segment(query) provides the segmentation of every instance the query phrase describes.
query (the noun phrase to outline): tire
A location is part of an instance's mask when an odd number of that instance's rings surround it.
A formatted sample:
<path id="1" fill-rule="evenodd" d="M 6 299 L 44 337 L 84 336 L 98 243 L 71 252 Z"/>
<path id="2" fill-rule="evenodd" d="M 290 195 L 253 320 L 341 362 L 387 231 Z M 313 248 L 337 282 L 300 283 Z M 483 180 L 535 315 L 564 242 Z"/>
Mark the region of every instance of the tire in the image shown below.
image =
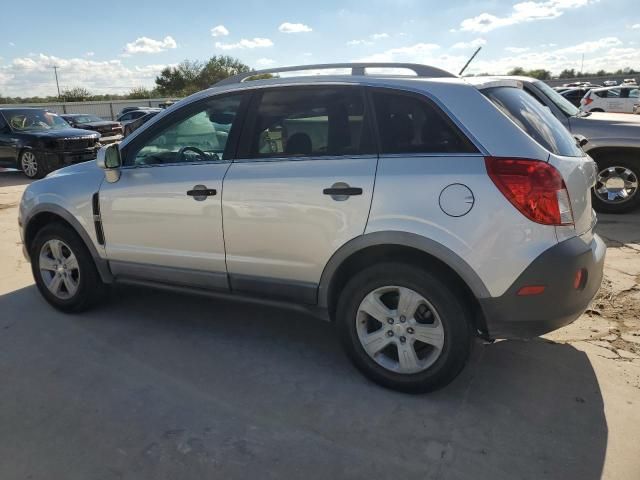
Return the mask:
<path id="1" fill-rule="evenodd" d="M 45 299 L 56 309 L 69 313 L 85 311 L 95 305 L 106 294 L 107 287 L 101 280 L 90 252 L 76 232 L 66 225 L 59 223 L 54 223 L 46 226 L 37 233 L 30 247 L 30 252 L 32 271 L 37 288 Z M 54 293 L 55 284 L 52 284 L 55 276 L 58 287 Z"/>
<path id="2" fill-rule="evenodd" d="M 589 111 L 589 112 L 604 113 L 604 110 L 600 108 L 594 108 L 590 110 Z"/>
<path id="3" fill-rule="evenodd" d="M 360 272 L 348 281 L 339 298 L 336 315 L 337 328 L 345 351 L 356 367 L 367 377 L 378 384 L 391 389 L 409 393 L 421 393 L 435 390 L 448 384 L 460 373 L 467 361 L 472 347 L 473 333 L 471 317 L 465 305 L 456 295 L 456 288 L 439 275 L 409 265 L 397 263 L 387 263 L 370 267 Z M 364 311 L 378 308 L 367 302 L 372 298 L 376 298 L 393 313 L 386 321 L 379 321 Z M 398 289 L 397 296 L 410 299 L 404 303 L 414 305 L 410 308 L 399 308 L 394 289 Z M 403 320 L 399 313 L 412 311 L 417 306 L 412 316 L 409 312 Z M 423 343 L 417 339 L 428 337 L 433 344 Z M 400 362 L 400 351 L 406 352 L 406 361 Z M 364 346 L 368 341 L 369 351 L 378 351 L 372 357 Z M 384 309 L 375 314 L 382 317 L 386 314 Z"/>
<path id="4" fill-rule="evenodd" d="M 33 151 L 29 149 L 25 149 L 20 152 L 18 163 L 18 169 L 22 171 L 24 175 L 31 179 L 39 179 L 44 177 L 48 173 L 44 165 Z"/>
<path id="5" fill-rule="evenodd" d="M 595 210 L 602 213 L 610 213 L 619 214 L 631 212 L 640 206 L 640 154 L 635 161 L 624 155 L 611 155 L 606 158 L 596 160 L 598 167 L 598 178 L 595 186 L 592 192 L 592 203 Z M 624 182 L 627 198 L 621 198 L 621 191 L 617 194 L 615 189 L 608 189 L 606 179 L 614 177 Z"/>

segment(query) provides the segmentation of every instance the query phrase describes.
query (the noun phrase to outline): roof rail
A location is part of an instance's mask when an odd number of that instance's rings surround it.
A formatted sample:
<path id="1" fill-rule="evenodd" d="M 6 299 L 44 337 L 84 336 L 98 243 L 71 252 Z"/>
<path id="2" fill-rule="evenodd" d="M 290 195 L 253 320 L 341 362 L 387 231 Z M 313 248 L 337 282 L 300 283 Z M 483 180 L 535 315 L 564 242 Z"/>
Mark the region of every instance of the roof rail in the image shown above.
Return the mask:
<path id="1" fill-rule="evenodd" d="M 380 68 L 405 69 L 413 71 L 418 77 L 429 78 L 456 77 L 454 75 L 440 68 L 420 64 L 408 63 L 335 63 L 331 64 L 321 64 L 283 67 L 246 72 L 226 78 L 216 83 L 215 86 L 220 86 L 243 82 L 252 77 L 267 74 L 274 74 L 286 72 L 335 69 L 351 69 L 351 75 L 366 75 L 366 68 Z"/>

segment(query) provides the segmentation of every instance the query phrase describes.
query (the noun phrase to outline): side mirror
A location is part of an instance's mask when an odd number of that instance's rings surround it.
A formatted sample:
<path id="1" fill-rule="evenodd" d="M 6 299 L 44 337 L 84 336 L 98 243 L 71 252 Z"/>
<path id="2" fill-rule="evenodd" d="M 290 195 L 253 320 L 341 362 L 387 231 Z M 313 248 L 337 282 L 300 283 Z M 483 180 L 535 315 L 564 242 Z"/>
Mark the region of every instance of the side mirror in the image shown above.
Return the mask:
<path id="1" fill-rule="evenodd" d="M 97 154 L 97 165 L 101 168 L 105 170 L 105 175 L 107 182 L 114 183 L 118 181 L 120 177 L 120 168 L 122 164 L 118 144 L 110 144 L 100 148 Z"/>

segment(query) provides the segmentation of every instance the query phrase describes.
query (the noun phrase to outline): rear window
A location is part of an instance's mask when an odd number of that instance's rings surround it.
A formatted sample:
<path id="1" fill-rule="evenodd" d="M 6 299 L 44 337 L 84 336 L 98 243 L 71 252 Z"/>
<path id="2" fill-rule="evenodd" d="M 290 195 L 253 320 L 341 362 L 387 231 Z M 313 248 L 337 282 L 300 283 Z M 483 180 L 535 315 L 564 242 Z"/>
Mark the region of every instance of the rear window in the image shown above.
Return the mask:
<path id="1" fill-rule="evenodd" d="M 507 87 L 496 87 L 484 90 L 483 93 L 504 113 L 522 129 L 547 150 L 557 155 L 564 156 L 578 157 L 584 155 L 582 151 L 577 145 L 575 140 L 558 119 L 553 115 L 549 109 L 543 106 L 529 94 L 519 88 Z"/>

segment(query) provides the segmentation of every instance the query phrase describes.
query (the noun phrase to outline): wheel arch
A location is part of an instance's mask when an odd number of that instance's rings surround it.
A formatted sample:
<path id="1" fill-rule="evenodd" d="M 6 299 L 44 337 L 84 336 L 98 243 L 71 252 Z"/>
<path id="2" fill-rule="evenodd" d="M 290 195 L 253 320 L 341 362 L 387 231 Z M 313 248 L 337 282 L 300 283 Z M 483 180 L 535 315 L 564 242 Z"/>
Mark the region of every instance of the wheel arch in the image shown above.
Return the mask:
<path id="1" fill-rule="evenodd" d="M 47 225 L 53 222 L 62 223 L 77 233 L 89 251 L 93 259 L 99 274 L 103 282 L 110 283 L 114 280 L 108 265 L 108 262 L 99 255 L 91 238 L 85 229 L 73 215 L 58 205 L 48 204 L 44 205 L 39 205 L 29 216 L 24 223 L 24 227 L 23 236 L 26 254 L 30 256 L 30 247 L 38 231 Z"/>
<path id="2" fill-rule="evenodd" d="M 388 231 L 367 234 L 352 240 L 340 248 L 330 259 L 323 272 L 318 291 L 318 306 L 328 309 L 330 318 L 334 318 L 339 293 L 352 274 L 374 262 L 387 261 L 398 261 L 438 271 L 456 285 L 462 293 L 473 316 L 476 329 L 482 332 L 486 331 L 486 323 L 478 299 L 491 296 L 484 283 L 473 269 L 457 254 L 441 244 L 432 240 L 412 233 Z"/>
<path id="3" fill-rule="evenodd" d="M 599 146 L 587 151 L 587 152 L 593 159 L 596 163 L 600 160 L 609 159 L 618 156 L 627 155 L 631 156 L 636 155 L 638 164 L 640 167 L 640 145 L 637 146 L 622 146 L 618 147 L 604 146 Z"/>

